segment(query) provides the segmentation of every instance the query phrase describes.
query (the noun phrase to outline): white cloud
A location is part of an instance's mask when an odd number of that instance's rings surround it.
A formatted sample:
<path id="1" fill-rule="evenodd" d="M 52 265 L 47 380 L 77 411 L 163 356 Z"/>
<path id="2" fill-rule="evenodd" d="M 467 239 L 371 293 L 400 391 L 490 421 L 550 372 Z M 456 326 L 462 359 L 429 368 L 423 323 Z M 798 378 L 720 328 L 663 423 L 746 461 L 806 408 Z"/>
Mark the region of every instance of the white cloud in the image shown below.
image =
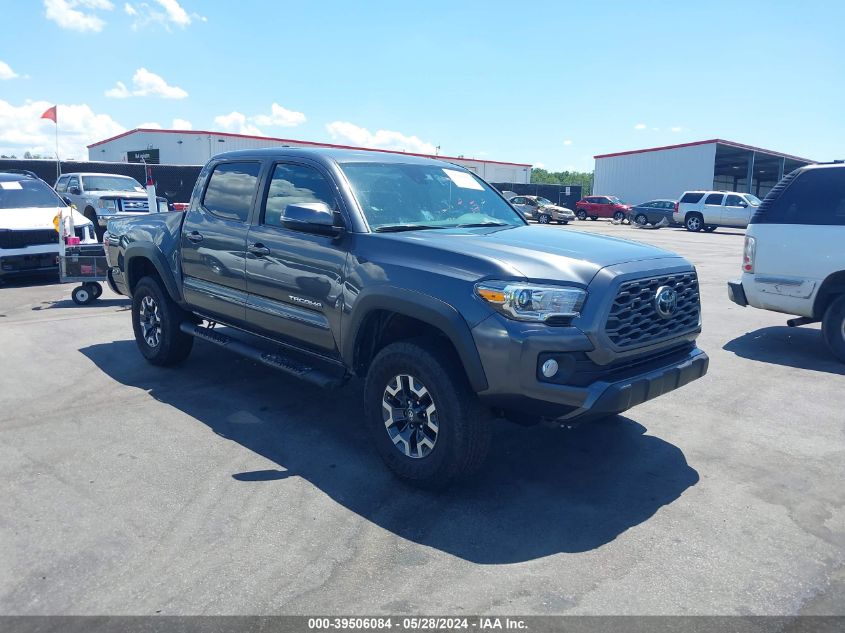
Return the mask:
<path id="1" fill-rule="evenodd" d="M 14 72 L 10 66 L 6 63 L 0 60 L 0 80 L 8 80 L 13 79 L 18 77 L 18 74 Z"/>
<path id="2" fill-rule="evenodd" d="M 683 131 L 681 126 L 673 126 L 675 127 L 671 127 L 671 132 L 676 133 Z"/>
<path id="3" fill-rule="evenodd" d="M 192 130 L 193 128 L 192 123 L 187 120 L 179 118 L 174 118 L 172 122 L 172 129 L 179 130 Z"/>
<path id="4" fill-rule="evenodd" d="M 647 125 L 643 123 L 638 123 L 634 126 L 634 130 L 645 130 L 647 127 Z"/>
<path id="5" fill-rule="evenodd" d="M 568 139 L 567 139 L 563 141 L 563 145 L 566 146 L 571 146 L 572 144 L 572 140 Z"/>
<path id="6" fill-rule="evenodd" d="M 136 128 L 147 129 L 163 129 L 163 126 L 157 122 L 144 122 L 137 125 Z"/>
<path id="7" fill-rule="evenodd" d="M 236 133 L 260 136 L 266 135 L 258 126 L 294 127 L 303 124 L 307 119 L 303 113 L 289 110 L 273 102 L 270 115 L 262 114 L 251 116 L 235 111 L 228 114 L 215 117 L 214 122 L 222 130 Z"/>
<path id="8" fill-rule="evenodd" d="M 117 81 L 115 86 L 105 92 L 105 96 L 112 98 L 127 98 L 131 96 L 152 96 L 167 99 L 181 99 L 187 97 L 188 93 L 180 87 L 168 85 L 162 77 L 142 67 L 137 70 L 132 78 L 133 90 L 129 90 L 123 82 Z"/>
<path id="9" fill-rule="evenodd" d="M 271 107 L 271 115 L 257 115 L 252 117 L 252 121 L 258 125 L 288 127 L 294 127 L 302 124 L 306 122 L 306 117 L 303 113 L 289 110 L 274 102 Z"/>
<path id="10" fill-rule="evenodd" d="M 108 0 L 44 0 L 45 14 L 48 19 L 58 24 L 61 28 L 83 32 L 100 32 L 106 24 L 103 19 L 91 11 L 102 10 L 109 11 L 114 8 L 112 3 Z M 79 11 L 77 7 L 89 10 L 89 12 Z"/>
<path id="11" fill-rule="evenodd" d="M 538 162 L 533 165 L 533 168 L 541 169 L 545 169 L 545 164 L 541 162 Z"/>
<path id="12" fill-rule="evenodd" d="M 196 13 L 188 13 L 177 0 L 153 0 L 154 5 L 147 2 L 140 2 L 135 5 L 125 4 L 124 11 L 135 19 L 131 26 L 134 31 L 154 23 L 170 31 L 173 25 L 183 29 L 189 26 L 196 20 L 206 22 L 207 18 Z"/>
<path id="13" fill-rule="evenodd" d="M 325 126 L 327 130 L 333 139 L 340 139 L 362 147 L 394 150 L 428 154 L 435 154 L 436 148 L 434 144 L 422 140 L 416 136 L 408 136 L 397 131 L 379 130 L 373 133 L 367 129 L 349 122 L 335 121 Z"/>
<path id="14" fill-rule="evenodd" d="M 216 126 L 224 131 L 259 136 L 265 136 L 259 128 L 248 122 L 248 118 L 244 114 L 234 111 L 227 115 L 220 115 L 214 118 L 214 122 Z"/>
<path id="15" fill-rule="evenodd" d="M 56 104 L 44 101 L 27 101 L 18 107 L 0 99 L 0 153 L 21 156 L 25 151 L 45 155 L 55 156 L 55 127 L 52 121 L 40 118 L 44 111 Z M 124 132 L 125 128 L 106 114 L 97 114 L 86 104 L 57 104 L 59 150 L 61 159 L 86 159 L 88 155 L 86 145 Z"/>

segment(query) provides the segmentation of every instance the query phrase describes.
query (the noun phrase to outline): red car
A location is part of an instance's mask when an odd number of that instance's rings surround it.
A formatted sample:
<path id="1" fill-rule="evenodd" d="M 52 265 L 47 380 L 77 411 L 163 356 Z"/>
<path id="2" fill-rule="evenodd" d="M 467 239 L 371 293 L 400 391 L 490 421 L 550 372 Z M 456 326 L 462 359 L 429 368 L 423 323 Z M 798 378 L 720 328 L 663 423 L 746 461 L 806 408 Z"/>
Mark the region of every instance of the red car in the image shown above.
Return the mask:
<path id="1" fill-rule="evenodd" d="M 618 221 L 625 219 L 631 209 L 630 205 L 623 204 L 616 196 L 598 196 L 588 196 L 577 202 L 575 211 L 576 217 L 580 220 L 585 220 L 589 217 L 593 221 L 600 217 L 605 218 L 612 218 Z"/>

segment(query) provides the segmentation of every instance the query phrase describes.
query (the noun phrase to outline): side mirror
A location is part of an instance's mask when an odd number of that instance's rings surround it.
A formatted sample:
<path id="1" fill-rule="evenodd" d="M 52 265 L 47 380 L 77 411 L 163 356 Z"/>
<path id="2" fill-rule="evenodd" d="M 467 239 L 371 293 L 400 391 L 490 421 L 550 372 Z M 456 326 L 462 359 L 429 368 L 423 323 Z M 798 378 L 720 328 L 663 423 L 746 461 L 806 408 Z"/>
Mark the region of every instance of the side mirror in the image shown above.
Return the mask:
<path id="1" fill-rule="evenodd" d="M 337 217 L 330 207 L 322 202 L 290 204 L 286 207 L 284 214 L 281 219 L 283 226 L 289 229 L 310 233 L 326 235 L 339 235 L 344 229 L 342 221 L 339 216 Z"/>
<path id="2" fill-rule="evenodd" d="M 740 202 L 738 206 L 743 207 L 741 208 L 746 208 L 749 206 L 748 203 L 743 201 L 744 202 Z"/>
<path id="3" fill-rule="evenodd" d="M 74 186 L 69 188 L 68 191 L 71 195 L 81 195 L 81 191 L 79 187 Z"/>
<path id="4" fill-rule="evenodd" d="M 71 206 L 73 203 L 71 199 L 66 195 L 65 195 L 61 197 L 64 202 L 69 206 Z"/>

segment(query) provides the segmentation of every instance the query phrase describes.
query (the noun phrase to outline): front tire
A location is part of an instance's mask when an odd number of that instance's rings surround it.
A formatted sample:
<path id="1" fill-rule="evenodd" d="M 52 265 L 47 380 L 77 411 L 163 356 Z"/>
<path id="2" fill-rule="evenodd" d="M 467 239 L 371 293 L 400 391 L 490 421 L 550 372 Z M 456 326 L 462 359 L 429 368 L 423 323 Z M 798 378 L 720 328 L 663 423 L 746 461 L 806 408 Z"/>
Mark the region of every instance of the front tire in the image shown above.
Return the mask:
<path id="1" fill-rule="evenodd" d="M 424 488 L 439 489 L 476 470 L 482 465 L 489 449 L 491 433 L 491 417 L 475 395 L 457 358 L 443 348 L 445 344 L 435 339 L 418 339 L 394 343 L 382 349 L 372 362 L 365 380 L 365 417 L 371 438 L 380 457 L 395 475 L 409 483 Z"/>
<path id="2" fill-rule="evenodd" d="M 613 214 L 613 219 L 618 222 L 620 223 L 625 219 L 625 215 L 622 211 L 618 211 Z"/>
<path id="3" fill-rule="evenodd" d="M 73 289 L 71 297 L 73 302 L 78 305 L 88 305 L 95 299 L 93 291 L 86 283 Z"/>
<path id="4" fill-rule="evenodd" d="M 153 365 L 168 366 L 177 364 L 187 358 L 193 346 L 193 337 L 180 331 L 180 324 L 187 319 L 186 313 L 175 303 L 161 286 L 159 281 L 151 277 L 144 277 L 137 283 L 132 296 L 132 320 L 136 343 L 142 355 Z"/>
<path id="5" fill-rule="evenodd" d="M 584 221 L 587 219 L 587 215 L 585 211 L 583 210 L 577 210 L 576 215 L 577 219 Z"/>
<path id="6" fill-rule="evenodd" d="M 834 356 L 841 362 L 845 363 L 845 294 L 834 300 L 828 307 L 825 312 L 822 322 L 822 334 L 827 345 Z"/>
<path id="7" fill-rule="evenodd" d="M 648 219 L 646 215 L 641 213 L 636 215 L 635 220 L 634 218 L 635 223 L 641 226 L 646 226 L 648 223 Z"/>
<path id="8" fill-rule="evenodd" d="M 542 214 L 538 216 L 538 223 L 543 224 L 549 224 L 550 220 L 550 216 Z"/>
<path id="9" fill-rule="evenodd" d="M 695 213 L 691 213 L 686 217 L 685 222 L 685 226 L 687 230 L 693 232 L 697 232 L 701 231 L 704 226 L 703 217 L 699 214 Z"/>

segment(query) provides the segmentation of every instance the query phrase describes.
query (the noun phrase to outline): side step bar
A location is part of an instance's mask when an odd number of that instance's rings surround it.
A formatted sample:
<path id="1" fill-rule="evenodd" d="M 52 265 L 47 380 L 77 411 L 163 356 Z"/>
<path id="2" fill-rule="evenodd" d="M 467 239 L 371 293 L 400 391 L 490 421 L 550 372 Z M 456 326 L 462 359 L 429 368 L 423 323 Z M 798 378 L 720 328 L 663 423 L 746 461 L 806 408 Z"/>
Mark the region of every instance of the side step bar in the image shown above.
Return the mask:
<path id="1" fill-rule="evenodd" d="M 224 348 L 302 380 L 323 388 L 333 388 L 341 386 L 347 381 L 342 377 L 337 377 L 309 366 L 301 362 L 284 355 L 267 351 L 206 327 L 187 322 L 183 322 L 180 326 L 182 332 Z"/>
<path id="2" fill-rule="evenodd" d="M 815 319 L 807 317 L 799 317 L 791 319 L 787 321 L 787 327 L 797 327 L 814 323 L 818 322 L 818 319 Z"/>

